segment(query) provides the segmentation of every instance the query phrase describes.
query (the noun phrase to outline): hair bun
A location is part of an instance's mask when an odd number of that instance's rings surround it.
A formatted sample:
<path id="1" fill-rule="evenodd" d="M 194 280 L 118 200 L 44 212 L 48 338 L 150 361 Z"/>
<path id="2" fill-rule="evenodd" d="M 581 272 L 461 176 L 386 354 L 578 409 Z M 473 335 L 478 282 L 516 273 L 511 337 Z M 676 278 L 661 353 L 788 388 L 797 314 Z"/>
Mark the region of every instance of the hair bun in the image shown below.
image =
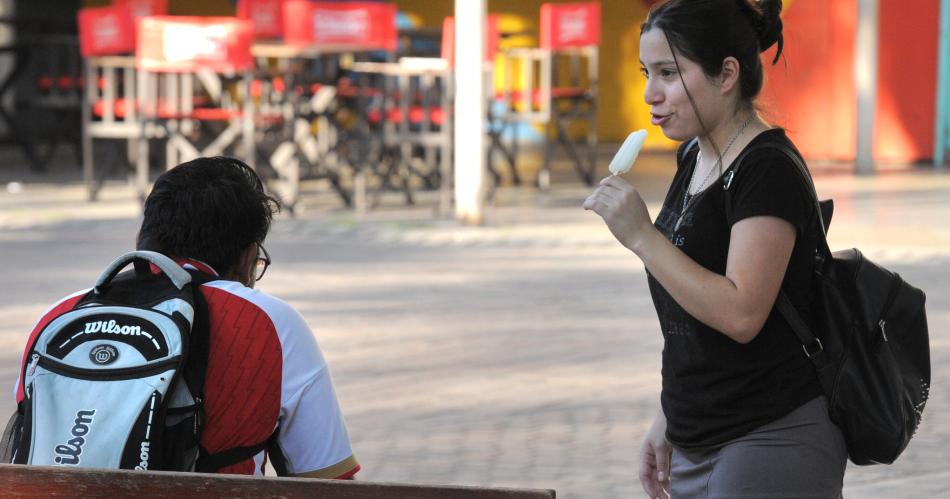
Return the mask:
<path id="1" fill-rule="evenodd" d="M 778 49 L 772 64 L 777 62 L 782 51 L 783 45 L 782 31 L 783 27 L 780 15 L 782 8 L 782 0 L 737 0 L 741 10 L 745 13 L 756 33 L 760 48 L 760 52 L 764 52 L 778 42 Z"/>
<path id="2" fill-rule="evenodd" d="M 753 23 L 756 29 L 760 46 L 762 53 L 770 48 L 778 42 L 778 47 L 773 64 L 777 62 L 783 47 L 783 35 L 782 37 L 783 24 L 780 15 L 782 8 L 782 0 L 757 0 L 758 5 L 762 13 L 754 17 L 759 21 Z"/>

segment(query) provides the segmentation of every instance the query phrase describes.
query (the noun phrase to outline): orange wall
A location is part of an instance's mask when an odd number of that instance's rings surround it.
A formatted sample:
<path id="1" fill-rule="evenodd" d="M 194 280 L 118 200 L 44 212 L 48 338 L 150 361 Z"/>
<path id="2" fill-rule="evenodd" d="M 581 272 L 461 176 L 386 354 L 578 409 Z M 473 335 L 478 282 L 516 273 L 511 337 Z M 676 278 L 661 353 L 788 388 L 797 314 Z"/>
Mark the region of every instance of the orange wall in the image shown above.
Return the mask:
<path id="1" fill-rule="evenodd" d="M 936 100 L 938 65 L 939 1 L 909 2 L 905 0 L 882 0 L 880 4 L 880 27 L 879 92 L 877 112 L 875 157 L 881 160 L 901 161 L 932 158 L 935 147 Z"/>
<path id="2" fill-rule="evenodd" d="M 857 16 L 856 0 L 796 0 L 784 11 L 785 60 L 767 70 L 766 89 L 760 102 L 771 122 L 786 128 L 807 157 L 838 160 L 854 160 L 856 138 L 856 95 L 854 87 L 854 50 Z M 928 159 L 933 155 L 934 143 L 939 7 L 937 3 L 919 2 L 909 9 L 905 0 L 880 0 L 879 78 L 875 131 L 875 158 L 884 161 L 911 161 Z"/>
<path id="3" fill-rule="evenodd" d="M 855 135 L 856 109 L 853 75 L 856 0 L 795 0 L 784 12 L 784 39 L 783 58 L 774 66 L 768 66 L 774 56 L 774 48 L 766 53 L 766 84 L 760 103 L 765 116 L 772 124 L 785 127 L 805 156 L 832 159 L 853 159 L 856 139 Z"/>

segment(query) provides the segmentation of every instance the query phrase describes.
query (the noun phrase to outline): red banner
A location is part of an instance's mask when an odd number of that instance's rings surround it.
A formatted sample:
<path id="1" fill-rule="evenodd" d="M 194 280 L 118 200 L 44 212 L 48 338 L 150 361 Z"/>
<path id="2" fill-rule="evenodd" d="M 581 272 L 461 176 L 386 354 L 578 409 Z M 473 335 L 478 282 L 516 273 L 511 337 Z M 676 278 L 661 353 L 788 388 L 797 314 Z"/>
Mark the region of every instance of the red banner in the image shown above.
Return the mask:
<path id="1" fill-rule="evenodd" d="M 592 46 L 599 45 L 601 20 L 600 19 L 600 2 L 591 2 L 589 3 L 552 4 L 544 4 L 541 8 L 541 22 L 540 39 L 541 47 L 548 50 L 557 50 L 562 48 Z"/>
<path id="2" fill-rule="evenodd" d="M 396 8 L 394 4 L 363 2 L 330 3 L 326 2 L 311 2 L 304 0 L 290 0 L 284 3 L 284 38 L 286 43 L 293 45 L 349 45 L 370 50 L 380 50 L 395 51 L 397 46 L 397 36 L 395 24 Z"/>
<path id="3" fill-rule="evenodd" d="M 251 68 L 254 64 L 250 49 L 253 39 L 253 27 L 250 21 L 227 17 L 152 16 L 138 20 L 136 59 L 138 68 L 154 71 L 173 71 L 192 72 L 202 68 L 218 72 L 237 72 Z"/>
<path id="4" fill-rule="evenodd" d="M 80 45 L 80 51 L 83 57 L 132 53 L 135 48 L 135 37 L 133 17 L 129 9 L 124 6 L 115 5 L 104 7 L 92 7 L 80 9 L 77 17 L 78 21 Z"/>

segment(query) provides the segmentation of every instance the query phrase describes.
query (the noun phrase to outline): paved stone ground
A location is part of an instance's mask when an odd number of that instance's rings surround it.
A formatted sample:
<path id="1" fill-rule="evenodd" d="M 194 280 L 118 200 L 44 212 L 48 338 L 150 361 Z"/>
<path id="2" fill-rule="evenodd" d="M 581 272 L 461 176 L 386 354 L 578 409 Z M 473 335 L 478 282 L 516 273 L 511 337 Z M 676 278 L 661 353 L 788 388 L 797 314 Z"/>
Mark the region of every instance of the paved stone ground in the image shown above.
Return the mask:
<path id="1" fill-rule="evenodd" d="M 658 405 L 660 339 L 641 263 L 615 243 L 597 217 L 578 208 L 587 191 L 568 175 L 556 178 L 555 189 L 545 195 L 529 190 L 501 191 L 484 227 L 465 227 L 433 218 L 430 201 L 423 196 L 420 208 L 404 209 L 394 202 L 361 218 L 354 217 L 312 184 L 302 216 L 277 220 L 267 244 L 275 263 L 259 286 L 297 306 L 312 326 L 330 363 L 355 448 L 364 468 L 359 477 L 364 480 L 554 488 L 561 497 L 622 498 L 643 496 L 636 477 L 638 443 Z M 845 497 L 937 497 L 949 489 L 950 407 L 950 288 L 950 173 L 918 172 L 864 178 L 830 173 L 818 177 L 819 191 L 837 199 L 831 246 L 858 245 L 872 258 L 893 268 L 928 293 L 934 388 L 919 433 L 895 466 L 851 467 L 846 478 Z M 99 204 L 87 204 L 70 171 L 58 183 L 0 167 L 0 254 L 4 263 L 0 297 L 0 386 L 13 386 L 17 358 L 33 321 L 57 297 L 90 284 L 112 257 L 130 248 L 140 216 L 131 192 L 123 184 L 108 185 Z M 669 175 L 670 156 L 653 154 L 640 161 L 636 176 L 654 213 Z M 12 411 L 10 397 L 1 397 L 0 412 Z M 21 178 L 29 181 L 6 192 L 7 182 Z"/>

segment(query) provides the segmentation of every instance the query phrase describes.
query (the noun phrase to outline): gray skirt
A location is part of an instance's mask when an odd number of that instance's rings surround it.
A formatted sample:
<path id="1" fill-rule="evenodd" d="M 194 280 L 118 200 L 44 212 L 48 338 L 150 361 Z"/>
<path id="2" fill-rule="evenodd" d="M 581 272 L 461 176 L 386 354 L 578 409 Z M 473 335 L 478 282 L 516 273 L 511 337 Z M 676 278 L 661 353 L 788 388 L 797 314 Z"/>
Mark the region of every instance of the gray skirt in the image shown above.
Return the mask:
<path id="1" fill-rule="evenodd" d="M 762 426 L 741 437 L 720 445 L 695 449 L 683 449 L 674 447 L 671 466 L 671 498 L 840 498 L 847 459 L 846 445 L 840 430 L 829 420 L 826 397 L 821 396 L 808 402 L 780 419 Z"/>

